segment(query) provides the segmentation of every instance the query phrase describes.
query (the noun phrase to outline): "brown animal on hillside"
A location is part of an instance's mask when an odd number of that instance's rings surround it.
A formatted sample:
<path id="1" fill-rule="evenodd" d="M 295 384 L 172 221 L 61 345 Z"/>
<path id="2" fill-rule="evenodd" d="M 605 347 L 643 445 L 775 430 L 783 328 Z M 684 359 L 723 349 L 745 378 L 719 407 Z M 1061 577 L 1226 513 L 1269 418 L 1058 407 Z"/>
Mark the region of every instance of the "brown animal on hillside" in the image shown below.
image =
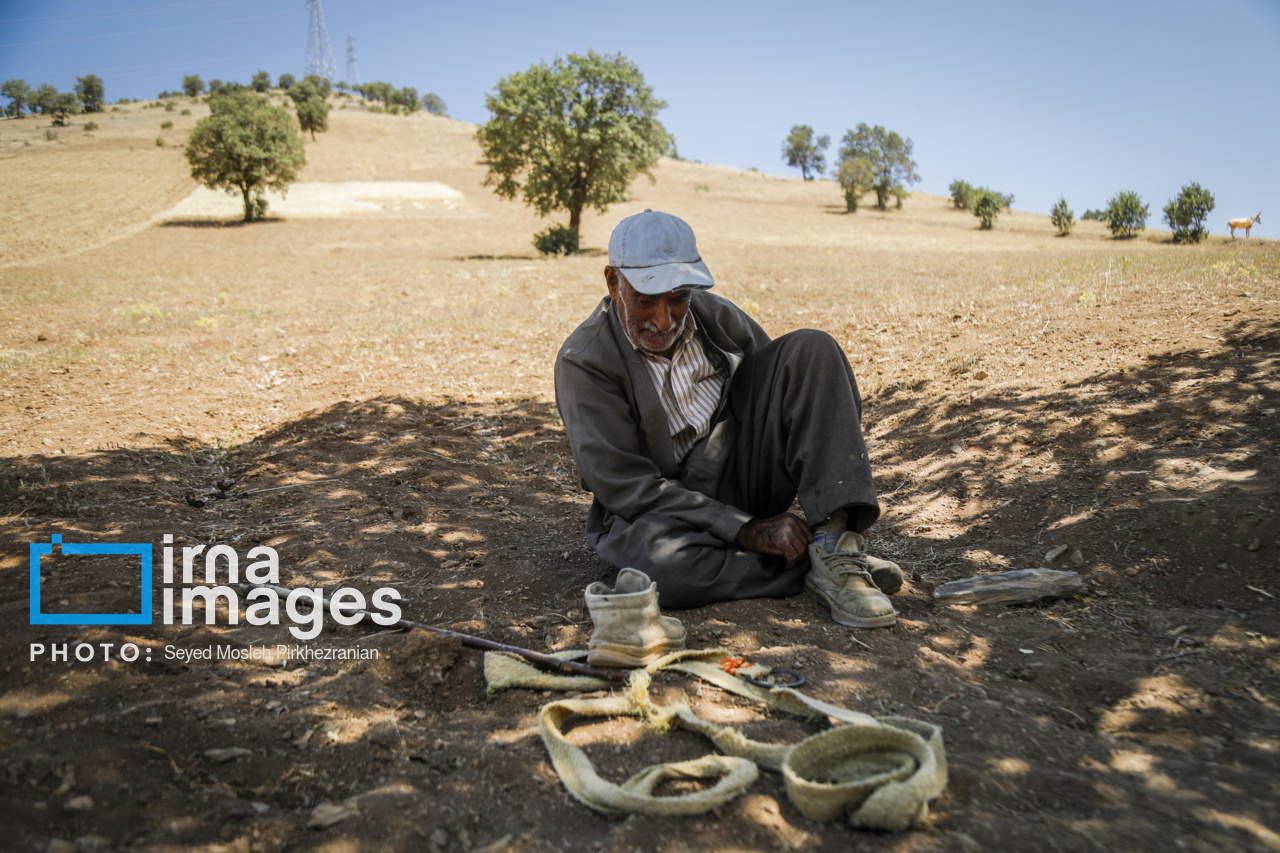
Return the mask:
<path id="1" fill-rule="evenodd" d="M 1228 223 L 1232 238 L 1234 238 L 1236 228 L 1244 229 L 1247 239 L 1253 224 L 1260 222 L 1260 212 L 1252 218 L 1243 218 L 1231 219 Z"/>

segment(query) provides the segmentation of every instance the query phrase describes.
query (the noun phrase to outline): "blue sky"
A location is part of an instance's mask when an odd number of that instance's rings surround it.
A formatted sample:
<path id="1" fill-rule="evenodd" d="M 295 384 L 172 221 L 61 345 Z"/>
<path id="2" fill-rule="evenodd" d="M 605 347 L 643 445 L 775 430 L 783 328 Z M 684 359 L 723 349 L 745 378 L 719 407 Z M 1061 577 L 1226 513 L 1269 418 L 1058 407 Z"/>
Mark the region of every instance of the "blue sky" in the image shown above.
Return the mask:
<path id="1" fill-rule="evenodd" d="M 1079 215 L 1121 190 L 1136 190 L 1151 207 L 1150 227 L 1163 227 L 1159 210 L 1186 182 L 1197 181 L 1218 199 L 1210 230 L 1224 234 L 1225 219 L 1270 210 L 1280 223 L 1280 2 L 1276 0 L 1080 0 L 1066 5 L 1029 2 L 813 2 L 794 7 L 762 2 L 650 2 L 645 4 L 490 2 L 436 4 L 398 0 L 326 0 L 324 10 L 339 76 L 345 76 L 347 35 L 356 37 L 360 77 L 438 93 L 454 118 L 476 123 L 486 120 L 485 96 L 502 76 L 575 51 L 622 52 L 639 65 L 656 94 L 670 105 L 660 116 L 686 158 L 795 176 L 780 159 L 781 142 L 793 124 L 808 124 L 834 141 L 860 122 L 879 124 L 913 139 L 922 191 L 944 194 L 955 177 L 1016 195 L 1015 208 L 1045 213 L 1061 193 Z M 40 3 L 0 0 L 0 80 L 16 77 L 69 90 L 78 76 L 94 72 L 105 80 L 108 99 L 147 98 L 179 86 L 184 74 L 246 82 L 255 71 L 303 73 L 309 16 L 304 0 L 69 0 Z M 1266 217 L 1254 234 L 1280 234 Z"/>

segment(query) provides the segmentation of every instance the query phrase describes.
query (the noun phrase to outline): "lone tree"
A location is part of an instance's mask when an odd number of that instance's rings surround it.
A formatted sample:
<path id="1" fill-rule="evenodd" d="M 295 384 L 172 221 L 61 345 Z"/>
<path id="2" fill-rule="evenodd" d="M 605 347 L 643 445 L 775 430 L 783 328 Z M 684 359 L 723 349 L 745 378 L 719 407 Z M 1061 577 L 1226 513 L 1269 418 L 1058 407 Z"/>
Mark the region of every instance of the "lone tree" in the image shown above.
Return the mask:
<path id="1" fill-rule="evenodd" d="M 288 91 L 295 83 L 296 79 L 294 75 L 288 73 L 284 73 L 279 76 L 278 83 L 278 88 Z"/>
<path id="2" fill-rule="evenodd" d="M 919 183 L 920 177 L 916 172 L 916 164 L 911 158 L 914 143 L 908 138 L 904 139 L 895 132 L 887 131 L 881 126 L 871 127 L 861 122 L 855 129 L 846 132 L 839 150 L 839 161 L 861 158 L 870 162 L 873 173 L 873 185 L 879 210 L 886 210 L 889 196 L 895 197 L 899 208 L 907 195 L 906 184 Z"/>
<path id="3" fill-rule="evenodd" d="M 1149 206 L 1142 203 L 1140 196 L 1134 191 L 1121 191 L 1110 199 L 1103 216 L 1115 239 L 1131 238 L 1138 232 L 1145 229 L 1145 222 L 1149 214 Z"/>
<path id="4" fill-rule="evenodd" d="M 259 71 L 252 76 L 251 81 L 251 87 L 255 92 L 262 93 L 266 93 L 271 87 L 271 79 L 269 73 L 265 71 Z"/>
<path id="5" fill-rule="evenodd" d="M 291 117 L 285 109 L 271 105 L 267 99 L 249 92 L 241 92 L 228 96 L 210 98 L 211 115 L 199 121 L 191 134 L 185 153 L 195 178 L 211 189 L 222 189 L 233 195 L 237 190 L 242 194 L 246 223 L 260 218 L 267 208 L 263 193 L 269 189 L 285 193 L 301 167 L 306 164 L 304 149 Z"/>
<path id="6" fill-rule="evenodd" d="M 823 152 L 830 144 L 830 136 L 815 136 L 814 130 L 807 125 L 797 125 L 792 127 L 782 147 L 782 157 L 788 166 L 801 168 L 803 180 L 812 180 L 816 175 L 821 174 L 825 167 L 825 158 Z"/>
<path id="7" fill-rule="evenodd" d="M 1204 221 L 1216 205 L 1212 193 L 1200 187 L 1198 183 L 1193 182 L 1182 187 L 1179 195 L 1168 203 L 1163 209 L 1165 220 L 1173 232 L 1174 243 L 1200 242 L 1208 233 L 1204 226 Z"/>
<path id="8" fill-rule="evenodd" d="M 440 96 L 432 92 L 428 92 L 422 96 L 422 107 L 429 113 L 434 115 L 447 116 L 447 108 L 445 103 Z"/>
<path id="9" fill-rule="evenodd" d="M 1060 236 L 1067 236 L 1075 224 L 1073 212 L 1069 207 L 1064 195 L 1060 197 L 1051 209 L 1050 218 L 1052 223 L 1058 230 Z"/>
<path id="10" fill-rule="evenodd" d="M 105 91 L 102 79 L 96 75 L 91 74 L 83 77 L 78 77 L 75 87 L 75 94 L 84 112 L 99 112 L 103 111 L 105 100 Z"/>
<path id="11" fill-rule="evenodd" d="M 569 230 L 578 233 L 583 209 L 590 206 L 603 214 L 609 205 L 628 200 L 628 188 L 638 173 L 649 174 L 661 155 L 669 149 L 671 137 L 655 115 L 667 105 L 654 97 L 639 68 L 622 54 L 607 56 L 590 51 L 585 55 L 570 54 L 567 58 L 538 64 L 500 80 L 485 101 L 492 117 L 475 132 L 488 172 L 485 183 L 501 197 L 513 200 L 517 195 L 544 217 L 556 211 L 569 212 Z"/>
<path id="12" fill-rule="evenodd" d="M 34 109 L 31 102 L 33 94 L 25 79 L 9 79 L 0 85 L 0 96 L 9 98 L 10 102 L 5 109 L 5 113 L 12 117 L 20 116 L 26 111 Z"/>
<path id="13" fill-rule="evenodd" d="M 287 96 L 295 103 L 300 127 L 303 131 L 310 132 L 313 142 L 316 132 L 327 132 L 329 109 L 326 98 L 328 93 L 316 83 L 314 79 L 324 79 L 311 75 L 287 90 Z"/>
<path id="14" fill-rule="evenodd" d="M 204 92 L 205 88 L 204 80 L 198 75 L 186 75 L 183 79 L 183 91 L 189 97 L 195 97 Z"/>

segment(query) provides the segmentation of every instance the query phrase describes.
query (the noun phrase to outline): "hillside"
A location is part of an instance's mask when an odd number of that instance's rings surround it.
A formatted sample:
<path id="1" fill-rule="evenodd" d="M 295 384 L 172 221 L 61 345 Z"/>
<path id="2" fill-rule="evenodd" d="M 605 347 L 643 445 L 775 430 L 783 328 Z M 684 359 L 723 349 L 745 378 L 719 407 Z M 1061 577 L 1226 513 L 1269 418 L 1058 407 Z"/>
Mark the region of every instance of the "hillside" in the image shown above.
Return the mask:
<path id="1" fill-rule="evenodd" d="M 1092 222 L 1059 239 L 1043 215 L 1013 211 L 987 233 L 936 195 L 913 194 L 902 211 L 845 213 L 836 186 L 665 159 L 629 202 L 585 219 L 582 255 L 544 259 L 529 241 L 547 223 L 487 190 L 469 124 L 335 108 L 299 182 L 266 222 L 246 226 L 188 178 L 180 147 L 204 107 L 177 102 L 174 112 L 128 104 L 89 136 L 67 129 L 50 141 L 34 120 L 0 122 L 0 180 L 7 190 L 0 261 L 0 533 L 0 609 L 14 617 L 0 644 L 0 802 L 20 849 L 495 851 L 850 849 L 888 851 L 1274 849 L 1280 830 L 1274 759 L 1280 748 L 1280 621 L 1275 553 L 1280 544 L 1280 245 L 1255 238 L 1174 247 L 1160 231 L 1118 242 Z M 745 601 L 680 612 L 693 645 L 804 672 L 809 694 L 852 709 L 930 721 L 943 729 L 951 780 L 921 829 L 883 836 L 804 819 L 773 772 L 725 807 L 696 817 L 604 819 L 566 796 L 536 732 L 547 691 L 485 692 L 478 653 L 441 639 L 329 624 L 311 646 L 379 651 L 378 660 L 198 659 L 199 653 L 299 645 L 283 627 L 232 624 L 224 607 L 213 625 L 29 626 L 30 543 L 106 541 L 276 549 L 284 586 L 400 590 L 406 617 L 545 652 L 583 648 L 590 633 L 581 590 L 614 577 L 581 536 L 587 504 L 555 407 L 552 368 L 559 345 L 601 299 L 608 232 L 621 217 L 651 206 L 690 221 L 720 293 L 750 312 L 772 336 L 811 326 L 836 336 L 857 374 L 883 513 L 869 546 L 908 570 L 895 627 L 863 632 L 837 627 L 811 599 Z M 931 591 L 950 579 L 1047 564 L 1080 572 L 1088 595 L 1021 607 L 935 606 Z M 627 719 L 578 724 L 572 735 L 615 783 L 654 761 L 700 756 L 709 747 L 689 733 L 658 735 Z M 134 574 L 52 554 L 36 573 L 48 611 L 70 614 L 139 607 Z M 655 696 L 768 739 L 789 740 L 820 730 L 668 673 L 656 678 Z M 52 661 L 31 649 L 59 643 L 138 643 L 148 661 Z"/>

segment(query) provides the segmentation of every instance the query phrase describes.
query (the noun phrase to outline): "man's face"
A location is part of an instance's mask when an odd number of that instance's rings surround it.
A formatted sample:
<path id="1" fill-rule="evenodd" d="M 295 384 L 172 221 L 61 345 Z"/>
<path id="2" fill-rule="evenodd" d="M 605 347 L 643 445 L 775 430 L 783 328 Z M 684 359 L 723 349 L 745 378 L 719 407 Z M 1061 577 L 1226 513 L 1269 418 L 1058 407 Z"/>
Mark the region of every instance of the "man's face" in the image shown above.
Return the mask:
<path id="1" fill-rule="evenodd" d="M 619 311 L 619 318 L 632 341 L 647 353 L 669 357 L 684 329 L 693 289 L 681 289 L 657 295 L 648 295 L 637 292 L 616 269 L 607 267 L 606 276 L 610 295 Z"/>

